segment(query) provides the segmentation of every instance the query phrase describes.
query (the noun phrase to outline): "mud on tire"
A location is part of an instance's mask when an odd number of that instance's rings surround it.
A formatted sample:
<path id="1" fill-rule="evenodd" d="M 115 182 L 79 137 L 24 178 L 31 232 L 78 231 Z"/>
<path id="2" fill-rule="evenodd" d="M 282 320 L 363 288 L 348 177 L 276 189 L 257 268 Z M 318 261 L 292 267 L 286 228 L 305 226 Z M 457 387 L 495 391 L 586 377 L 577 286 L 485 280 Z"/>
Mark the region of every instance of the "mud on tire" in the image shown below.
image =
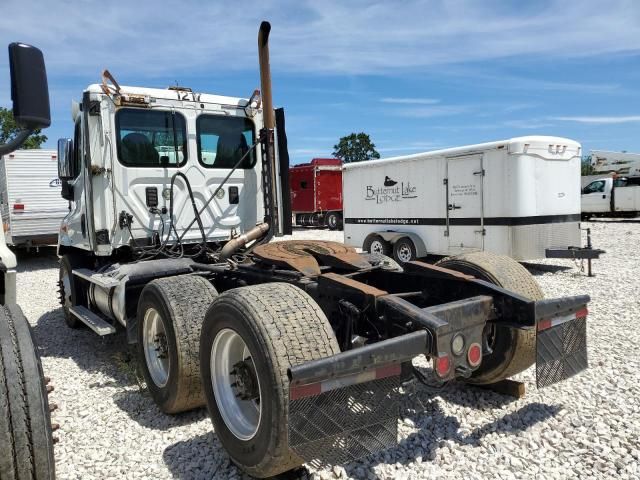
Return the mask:
<path id="1" fill-rule="evenodd" d="M 137 315 L 138 360 L 148 388 L 155 402 L 164 413 L 173 414 L 202 406 L 205 402 L 200 379 L 199 354 L 199 341 L 202 322 L 208 307 L 218 293 L 208 280 L 202 277 L 191 275 L 179 275 L 154 280 L 144 287 L 139 300 Z M 168 374 L 165 384 L 158 385 L 151 374 L 145 353 L 145 320 L 150 321 L 150 310 L 157 311 L 165 331 L 163 343 L 168 361 Z"/>
<path id="2" fill-rule="evenodd" d="M 200 349 L 200 363 L 208 409 L 217 435 L 233 461 L 248 474 L 261 478 L 273 476 L 300 466 L 304 462 L 288 448 L 289 381 L 286 370 L 291 366 L 339 353 L 339 346 L 326 316 L 310 296 L 297 287 L 282 283 L 270 283 L 230 290 L 219 296 L 212 304 L 208 311 L 203 325 Z M 211 357 L 216 350 L 216 337 L 227 334 L 230 330 L 240 336 L 244 342 L 254 365 L 260 393 L 259 400 L 260 416 L 252 436 L 245 440 L 240 439 L 226 424 L 214 392 Z"/>
<path id="3" fill-rule="evenodd" d="M 535 362 L 536 342 L 536 334 L 534 330 L 522 330 L 503 327 L 493 327 L 493 331 L 488 332 L 493 351 L 490 355 L 485 355 L 481 365 L 467 381 L 468 383 L 485 384 L 494 383 L 512 376 L 525 370 Z M 443 259 L 436 265 L 471 275 L 534 300 L 544 299 L 544 295 L 534 278 L 522 265 L 509 257 L 486 252 L 476 252 Z"/>
<path id="4" fill-rule="evenodd" d="M 35 348 L 29 324 L 17 305 L 0 306 L 0 476 L 1 480 L 53 479 L 55 475 L 52 430 L 46 389 L 39 355 Z"/>

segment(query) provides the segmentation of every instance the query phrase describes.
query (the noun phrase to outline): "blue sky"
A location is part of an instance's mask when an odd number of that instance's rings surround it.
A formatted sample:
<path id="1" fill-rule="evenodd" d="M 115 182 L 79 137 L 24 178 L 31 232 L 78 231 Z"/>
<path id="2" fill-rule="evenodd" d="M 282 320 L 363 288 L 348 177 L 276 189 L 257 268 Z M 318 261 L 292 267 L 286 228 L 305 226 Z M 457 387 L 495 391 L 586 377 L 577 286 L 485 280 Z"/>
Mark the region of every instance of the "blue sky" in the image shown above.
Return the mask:
<path id="1" fill-rule="evenodd" d="M 52 106 L 52 125 L 46 132 L 52 149 L 58 137 L 71 136 L 70 104 L 87 84 L 98 82 L 102 68 L 108 68 L 121 84 L 164 87 L 177 82 L 198 91 L 246 97 L 259 85 L 256 48 L 258 23 L 264 19 L 272 22 L 271 55 L 275 103 L 286 108 L 290 154 L 294 164 L 329 155 L 340 136 L 359 131 L 369 132 L 382 157 L 386 157 L 532 134 L 565 136 L 580 141 L 588 152 L 590 148 L 640 152 L 640 0 L 578 1 L 386 1 L 278 1 L 244 2 L 143 0 L 100 2 L 92 0 L 1 0 L 0 44 L 19 40 L 42 48 L 47 62 Z M 0 59 L 0 105 L 9 106 L 7 55 Z"/>

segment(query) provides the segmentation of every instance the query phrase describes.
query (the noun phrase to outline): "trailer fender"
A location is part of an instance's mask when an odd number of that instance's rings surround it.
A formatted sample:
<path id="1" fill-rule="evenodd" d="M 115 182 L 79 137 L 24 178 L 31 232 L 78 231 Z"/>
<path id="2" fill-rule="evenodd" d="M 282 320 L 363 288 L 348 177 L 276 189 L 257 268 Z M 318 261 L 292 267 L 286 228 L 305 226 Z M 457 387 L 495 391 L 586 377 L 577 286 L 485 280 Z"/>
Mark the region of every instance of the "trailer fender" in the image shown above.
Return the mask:
<path id="1" fill-rule="evenodd" d="M 412 232 L 381 231 L 374 233 L 382 237 L 386 241 L 393 245 L 399 240 L 406 237 L 410 239 L 413 243 L 416 249 L 416 254 L 418 258 L 427 256 L 427 251 L 426 246 L 424 242 L 420 236 Z"/>

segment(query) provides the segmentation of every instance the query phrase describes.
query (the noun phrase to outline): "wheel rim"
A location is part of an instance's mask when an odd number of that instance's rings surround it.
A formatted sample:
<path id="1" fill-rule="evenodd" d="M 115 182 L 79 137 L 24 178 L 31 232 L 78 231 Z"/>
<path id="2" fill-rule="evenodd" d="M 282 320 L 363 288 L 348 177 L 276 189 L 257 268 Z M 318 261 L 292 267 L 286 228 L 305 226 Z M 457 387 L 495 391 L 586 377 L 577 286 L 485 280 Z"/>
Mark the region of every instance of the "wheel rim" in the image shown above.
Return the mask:
<path id="1" fill-rule="evenodd" d="M 330 215 L 329 218 L 329 225 L 331 228 L 335 227 L 337 223 L 337 219 L 336 219 L 335 215 Z"/>
<path id="2" fill-rule="evenodd" d="M 371 251 L 371 253 L 380 254 L 384 254 L 384 248 L 381 240 L 373 240 L 370 247 Z"/>
<path id="3" fill-rule="evenodd" d="M 261 390 L 260 383 L 257 378 L 255 364 L 250 351 L 241 336 L 232 329 L 223 329 L 215 336 L 210 357 L 211 380 L 216 403 L 219 411 L 227 427 L 235 437 L 241 440 L 246 441 L 254 437 L 259 427 L 261 419 Z"/>
<path id="4" fill-rule="evenodd" d="M 158 387 L 162 388 L 167 384 L 170 370 L 170 362 L 165 324 L 163 319 L 159 312 L 153 308 L 149 308 L 145 313 L 143 321 L 143 343 L 146 365 L 152 380 Z"/>
<path id="5" fill-rule="evenodd" d="M 397 255 L 399 259 L 403 262 L 407 262 L 412 260 L 413 255 L 410 247 L 407 245 L 403 243 L 398 247 L 397 251 Z"/>

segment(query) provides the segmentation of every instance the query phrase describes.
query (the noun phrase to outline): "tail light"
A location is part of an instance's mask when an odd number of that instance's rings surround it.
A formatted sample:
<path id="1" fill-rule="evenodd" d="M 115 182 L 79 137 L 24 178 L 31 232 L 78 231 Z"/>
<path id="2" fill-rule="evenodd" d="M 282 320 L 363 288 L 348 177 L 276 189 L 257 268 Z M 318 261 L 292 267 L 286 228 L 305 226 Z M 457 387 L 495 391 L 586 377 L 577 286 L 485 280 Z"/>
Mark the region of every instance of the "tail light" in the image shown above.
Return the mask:
<path id="1" fill-rule="evenodd" d="M 443 354 L 434 359 L 435 366 L 435 370 L 438 376 L 443 378 L 448 375 L 451 368 L 451 361 L 448 354 Z"/>
<path id="2" fill-rule="evenodd" d="M 481 363 L 482 357 L 482 349 L 479 343 L 472 343 L 469 348 L 467 352 L 467 358 L 469 365 L 473 367 L 477 367 Z"/>
<path id="3" fill-rule="evenodd" d="M 24 204 L 16 203 L 13 207 L 14 210 L 23 210 L 25 209 L 25 205 Z"/>

